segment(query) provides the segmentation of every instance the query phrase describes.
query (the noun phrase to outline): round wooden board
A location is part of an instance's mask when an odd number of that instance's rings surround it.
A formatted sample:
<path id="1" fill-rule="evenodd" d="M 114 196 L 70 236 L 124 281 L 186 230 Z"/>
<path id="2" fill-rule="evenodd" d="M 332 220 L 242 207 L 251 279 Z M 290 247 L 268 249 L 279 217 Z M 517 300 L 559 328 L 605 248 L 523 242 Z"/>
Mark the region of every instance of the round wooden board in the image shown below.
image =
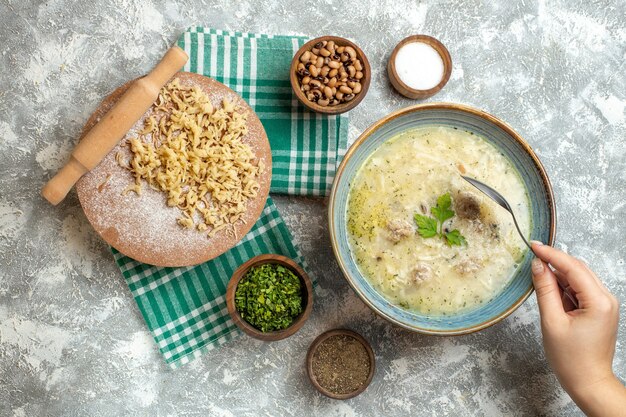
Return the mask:
<path id="1" fill-rule="evenodd" d="M 166 194 L 153 190 L 143 180 L 141 197 L 132 192 L 122 195 L 123 191 L 135 181 L 133 175 L 116 162 L 116 153 L 121 152 L 126 160 L 130 159 L 130 150 L 122 145 L 130 138 L 137 136 L 137 132 L 143 129 L 145 119 L 153 112 L 150 108 L 98 166 L 79 180 L 76 186 L 79 199 L 88 220 L 105 241 L 123 254 L 144 263 L 160 266 L 190 266 L 215 258 L 234 246 L 252 227 L 262 212 L 268 197 L 271 179 L 271 153 L 268 138 L 260 121 L 254 112 L 240 96 L 228 87 L 212 79 L 193 73 L 179 72 L 173 78 L 179 78 L 181 85 L 197 86 L 208 94 L 213 105 L 218 108 L 222 106 L 222 100 L 226 99 L 247 113 L 248 134 L 242 140 L 252 148 L 258 160 L 265 164 L 265 169 L 258 180 L 261 187 L 257 197 L 247 201 L 247 210 L 242 220 L 208 238 L 207 233 L 181 227 L 176 221 L 181 215 L 179 208 L 166 206 Z M 121 86 L 105 99 L 88 120 L 83 130 L 83 135 L 113 106 L 130 85 L 132 81 Z"/>

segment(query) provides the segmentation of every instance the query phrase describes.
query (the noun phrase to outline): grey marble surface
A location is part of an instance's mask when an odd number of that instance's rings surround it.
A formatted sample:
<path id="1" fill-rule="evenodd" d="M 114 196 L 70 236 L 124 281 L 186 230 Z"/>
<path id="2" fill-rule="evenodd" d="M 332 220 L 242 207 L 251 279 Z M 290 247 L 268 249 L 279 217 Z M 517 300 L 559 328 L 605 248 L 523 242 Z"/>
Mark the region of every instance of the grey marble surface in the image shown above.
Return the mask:
<path id="1" fill-rule="evenodd" d="M 243 337 L 173 372 L 164 365 L 107 247 L 91 229 L 73 192 L 59 207 L 51 207 L 38 196 L 41 185 L 65 162 L 80 129 L 101 98 L 123 82 L 146 72 L 187 26 L 201 24 L 209 27 L 266 33 L 315 35 L 333 33 L 353 38 L 370 56 L 374 77 L 369 95 L 351 115 L 350 139 L 386 113 L 413 103 L 392 92 L 385 74 L 385 62 L 395 43 L 408 34 L 425 33 L 439 37 L 448 47 L 455 63 L 451 81 L 432 101 L 462 102 L 482 108 L 509 122 L 536 149 L 552 179 L 558 203 L 558 246 L 588 261 L 617 296 L 626 300 L 625 253 L 626 107 L 626 6 L 624 1 L 475 1 L 467 0 L 414 2 L 367 0 L 353 2 L 277 0 L 207 2 L 200 0 L 104 0 L 95 2 L 0 0 L 0 416 L 87 415 L 178 415 L 255 416 L 259 415 L 416 416 L 576 415 L 580 413 L 560 387 L 544 360 L 534 296 L 504 322 L 476 334 L 454 338 L 423 337 L 392 326 L 369 311 L 343 280 L 329 248 L 324 200 L 276 197 L 277 204 L 322 287 L 311 319 L 295 337 L 268 345 Z M 371 386 L 363 395 L 342 403 L 317 395 L 306 379 L 303 366 L 306 349 L 317 333 L 337 326 L 351 327 L 369 338 L 376 353 L 378 368 Z M 616 373 L 625 378 L 626 319 L 621 322 L 615 364 Z"/>

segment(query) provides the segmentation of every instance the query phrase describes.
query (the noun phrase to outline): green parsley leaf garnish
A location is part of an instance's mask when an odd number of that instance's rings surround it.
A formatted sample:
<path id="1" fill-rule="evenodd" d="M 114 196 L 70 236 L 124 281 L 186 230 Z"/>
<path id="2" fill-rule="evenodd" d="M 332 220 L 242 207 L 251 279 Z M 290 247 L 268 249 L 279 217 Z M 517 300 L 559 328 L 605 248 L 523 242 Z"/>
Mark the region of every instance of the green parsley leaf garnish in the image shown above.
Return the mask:
<path id="1" fill-rule="evenodd" d="M 448 232 L 444 231 L 443 226 L 444 222 L 454 217 L 455 213 L 451 208 L 452 204 L 451 194 L 447 193 L 438 197 L 436 206 L 431 208 L 431 213 L 435 218 L 415 213 L 413 217 L 418 228 L 418 234 L 424 238 L 428 238 L 436 236 L 443 238 L 449 246 L 461 246 L 467 244 L 466 240 L 457 229 Z"/>
<path id="2" fill-rule="evenodd" d="M 427 238 L 435 236 L 438 234 L 437 229 L 437 221 L 433 218 L 416 213 L 414 216 L 414 219 L 418 227 L 418 232 L 422 237 Z"/>
<path id="3" fill-rule="evenodd" d="M 446 243 L 450 246 L 459 246 L 466 245 L 466 239 L 460 234 L 459 230 L 455 229 L 451 231 L 446 233 L 445 232 L 445 237 Z"/>
<path id="4" fill-rule="evenodd" d="M 450 194 L 446 193 L 437 199 L 437 206 L 431 208 L 431 212 L 440 223 L 442 223 L 451 218 L 455 215 L 454 211 L 450 209 L 452 203 Z"/>

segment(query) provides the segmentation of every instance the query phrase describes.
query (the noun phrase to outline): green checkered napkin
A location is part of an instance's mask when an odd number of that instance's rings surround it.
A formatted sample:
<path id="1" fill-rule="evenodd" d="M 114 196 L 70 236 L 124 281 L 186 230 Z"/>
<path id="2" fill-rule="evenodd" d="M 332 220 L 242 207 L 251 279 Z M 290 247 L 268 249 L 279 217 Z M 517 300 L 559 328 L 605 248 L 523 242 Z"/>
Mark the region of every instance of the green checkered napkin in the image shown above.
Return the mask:
<path id="1" fill-rule="evenodd" d="M 184 70 L 209 76 L 229 86 L 244 98 L 259 116 L 269 137 L 272 152 L 273 166 L 271 192 L 298 195 L 325 195 L 331 186 L 336 168 L 346 150 L 348 119 L 344 116 L 326 116 L 309 112 L 298 102 L 291 90 L 289 79 L 290 62 L 294 54 L 307 40 L 303 37 L 274 36 L 212 30 L 197 27 L 186 31 L 177 43 L 191 56 Z M 277 253 L 292 258 L 306 269 L 305 263 L 272 201 L 269 198 L 262 215 L 249 233 L 232 249 L 215 259 L 197 266 L 182 268 L 162 268 L 140 263 L 114 250 L 114 257 L 165 360 L 171 367 L 175 368 L 228 341 L 240 333 L 228 314 L 224 297 L 229 279 L 236 268 L 251 257 L 265 253 Z"/>
<path id="2" fill-rule="evenodd" d="M 300 252 L 294 245 L 290 234 L 271 199 L 269 198 L 261 216 L 247 235 L 233 248 L 217 258 L 196 266 L 180 268 L 165 268 L 144 264 L 127 257 L 113 249 L 114 257 L 165 360 L 172 368 L 176 368 L 228 341 L 237 336 L 240 332 L 230 317 L 226 307 L 225 294 L 228 282 L 235 269 L 253 256 L 266 253 L 274 253 L 283 255 L 293 259 L 306 269 L 306 264 Z"/>
<path id="3" fill-rule="evenodd" d="M 259 116 L 267 133 L 271 146 L 273 163 L 271 193 L 323 196 L 329 192 L 338 163 L 345 153 L 347 142 L 348 120 L 346 115 L 330 116 L 311 112 L 299 103 L 292 91 L 289 79 L 289 71 L 292 58 L 299 48 L 308 40 L 304 37 L 262 35 L 216 30 L 200 27 L 193 27 L 184 32 L 177 44 L 186 51 L 190 58 L 183 70 L 211 77 L 228 86 L 244 98 Z"/>

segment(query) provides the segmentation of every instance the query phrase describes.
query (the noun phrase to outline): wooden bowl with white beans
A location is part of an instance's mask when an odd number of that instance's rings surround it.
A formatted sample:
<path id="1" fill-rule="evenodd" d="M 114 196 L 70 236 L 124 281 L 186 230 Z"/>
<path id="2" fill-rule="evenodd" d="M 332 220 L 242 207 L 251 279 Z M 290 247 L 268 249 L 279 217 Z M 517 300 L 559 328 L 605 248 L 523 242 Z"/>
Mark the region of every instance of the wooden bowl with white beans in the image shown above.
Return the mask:
<path id="1" fill-rule="evenodd" d="M 300 48 L 293 58 L 290 70 L 290 79 L 292 87 L 299 101 L 308 108 L 316 112 L 328 114 L 338 114 L 346 112 L 357 106 L 363 99 L 367 93 L 371 78 L 371 70 L 369 62 L 362 50 L 354 43 L 344 38 L 333 36 L 324 36 L 309 41 Z"/>

